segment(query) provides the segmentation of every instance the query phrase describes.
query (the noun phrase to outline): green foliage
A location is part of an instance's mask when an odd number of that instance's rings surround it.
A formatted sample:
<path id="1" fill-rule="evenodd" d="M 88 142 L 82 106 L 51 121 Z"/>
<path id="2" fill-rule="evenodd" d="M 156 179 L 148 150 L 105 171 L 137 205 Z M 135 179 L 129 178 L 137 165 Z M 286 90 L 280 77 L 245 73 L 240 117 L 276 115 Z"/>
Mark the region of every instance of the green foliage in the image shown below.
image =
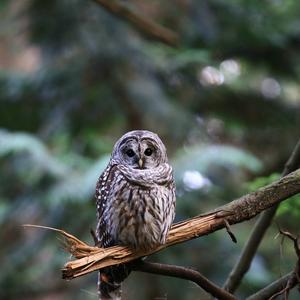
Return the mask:
<path id="1" fill-rule="evenodd" d="M 257 190 L 262 187 L 272 183 L 280 178 L 280 174 L 278 173 L 274 173 L 268 176 L 260 177 L 255 178 L 253 181 L 252 181 L 245 184 L 245 187 L 248 192 L 253 192 Z"/>
<path id="2" fill-rule="evenodd" d="M 158 133 L 166 144 L 170 161 L 174 167 L 177 187 L 177 220 L 193 216 L 219 206 L 246 192 L 255 190 L 277 179 L 283 163 L 291 152 L 300 129 L 299 80 L 300 76 L 299 41 L 299 1 L 250 1 L 244 0 L 182 1 L 170 6 L 166 1 L 137 1 L 126 4 L 180 34 L 180 46 L 175 49 L 147 39 L 132 26 L 105 11 L 93 1 L 73 0 L 22 1 L 13 0 L 0 3 L 0 219 L 1 231 L 0 264 L 4 272 L 0 272 L 0 299 L 56 299 L 60 290 L 63 299 L 83 299 L 87 294 L 78 291 L 87 290 L 95 294 L 95 277 L 87 277 L 71 285 L 63 283 L 57 273 L 66 259 L 53 235 L 42 231 L 22 230 L 20 224 L 33 223 L 62 228 L 90 242 L 89 230 L 95 226 L 95 211 L 93 195 L 97 178 L 105 167 L 115 141 L 126 131 L 141 128 L 152 130 Z M 221 232 L 204 238 L 171 248 L 157 256 L 158 260 L 196 267 L 216 282 L 222 284 L 240 251 L 241 243 L 233 246 Z M 134 298 L 141 289 L 145 300 L 170 295 L 172 299 L 201 299 L 207 296 L 197 289 L 190 289 L 189 283 L 180 283 L 175 291 L 171 280 L 153 278 L 153 284 L 149 285 L 149 278 L 147 274 L 129 282 L 128 298 Z M 260 265 L 267 277 L 278 278 L 277 273 L 271 267 L 277 264 L 277 246 L 272 244 L 273 238 L 268 235 L 245 286 L 240 291 L 241 298 L 266 283 L 257 275 Z M 295 197 L 281 204 L 278 214 L 279 221 L 296 230 L 299 226 L 299 197 Z M 244 242 L 253 225 L 248 223 L 236 228 L 235 235 Z M 267 170 L 273 175 L 258 178 L 249 183 L 244 183 Z M 216 257 L 224 257 L 222 267 Z M 288 256 L 289 265 L 294 261 Z"/>
<path id="3" fill-rule="evenodd" d="M 287 220 L 290 220 L 292 223 L 299 219 L 300 213 L 300 195 L 296 195 L 281 203 L 277 211 L 276 216 L 280 218 L 278 219 L 285 224 L 290 222 L 284 222 L 284 217 L 287 217 Z M 255 178 L 254 180 L 245 184 L 246 190 L 250 192 L 252 192 L 277 180 L 281 177 L 279 173 L 274 173 L 268 176 Z"/>
<path id="4" fill-rule="evenodd" d="M 16 156 L 23 157 L 22 164 L 19 160 L 19 164 L 16 169 L 24 175 L 24 179 L 29 179 L 28 176 L 34 176 L 30 179 L 39 178 L 43 176 L 41 175 L 47 173 L 54 177 L 59 177 L 67 174 L 68 168 L 63 166 L 60 162 L 51 155 L 43 144 L 35 137 L 29 134 L 23 133 L 11 133 L 4 130 L 0 130 L 0 157 Z M 31 172 L 29 174 L 28 172 L 29 167 Z"/>
<path id="5" fill-rule="evenodd" d="M 105 155 L 93 162 L 73 153 L 70 154 L 66 157 L 59 159 L 55 157 L 48 151 L 43 143 L 35 137 L 29 134 L 23 133 L 12 133 L 2 130 L 0 132 L 0 158 L 12 161 L 11 165 L 13 174 L 18 176 L 20 181 L 25 185 L 29 187 L 37 188 L 46 184 L 49 188 L 43 197 L 45 201 L 52 205 L 62 204 L 65 201 L 86 201 L 91 198 L 94 187 L 98 177 L 107 164 L 109 157 Z M 48 177 L 53 178 L 50 182 Z M 48 183 L 43 180 L 48 179 Z"/>
<path id="6" fill-rule="evenodd" d="M 210 167 L 218 166 L 232 171 L 233 172 L 237 169 L 246 169 L 254 173 L 259 172 L 262 168 L 262 163 L 252 154 L 237 148 L 231 146 L 223 145 L 193 145 L 193 146 L 180 149 L 175 157 L 175 168 L 177 168 L 176 176 L 180 176 L 183 169 L 184 170 L 191 170 L 195 169 L 205 173 L 207 173 Z"/>
<path id="7" fill-rule="evenodd" d="M 7 7 L 9 0 L 2 0 L 0 4 L 0 13 L 1 11 L 1 10 L 5 10 Z"/>
<path id="8" fill-rule="evenodd" d="M 300 196 L 298 195 L 292 197 L 287 201 L 283 202 L 280 206 L 277 213 L 277 216 L 282 217 L 286 217 L 290 218 L 290 217 L 294 219 L 295 221 L 299 219 L 300 215 Z"/>

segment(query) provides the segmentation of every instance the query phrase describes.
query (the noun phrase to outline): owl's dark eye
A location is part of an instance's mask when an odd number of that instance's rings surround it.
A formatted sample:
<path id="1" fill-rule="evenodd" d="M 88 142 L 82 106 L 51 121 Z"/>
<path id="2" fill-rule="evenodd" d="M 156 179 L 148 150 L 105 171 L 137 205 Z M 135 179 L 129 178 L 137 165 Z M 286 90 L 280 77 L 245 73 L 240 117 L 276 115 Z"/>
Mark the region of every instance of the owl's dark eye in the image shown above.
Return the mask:
<path id="1" fill-rule="evenodd" d="M 154 152 L 153 151 L 151 148 L 147 148 L 144 152 L 145 155 L 148 156 L 152 156 L 150 155 Z"/>
<path id="2" fill-rule="evenodd" d="M 127 156 L 129 157 L 133 157 L 135 154 L 133 150 L 132 149 L 128 149 L 126 152 Z"/>

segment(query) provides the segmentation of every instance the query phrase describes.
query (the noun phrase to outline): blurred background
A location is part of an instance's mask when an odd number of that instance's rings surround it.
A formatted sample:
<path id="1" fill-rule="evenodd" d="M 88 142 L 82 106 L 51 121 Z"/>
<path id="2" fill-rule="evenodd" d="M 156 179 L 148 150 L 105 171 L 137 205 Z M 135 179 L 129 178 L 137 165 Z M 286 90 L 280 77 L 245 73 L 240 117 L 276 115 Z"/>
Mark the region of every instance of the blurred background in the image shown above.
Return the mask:
<path id="1" fill-rule="evenodd" d="M 295 0 L 249 1 L 245 0 L 227 1 L 219 0 L 203 1 L 176 0 L 171 2 L 139 0 L 119 1 L 131 9 L 178 33 L 180 40 L 179 47 L 172 47 L 147 38 L 127 22 L 107 12 L 93 1 L 79 0 L 0 0 L 0 273 L 0 299 L 96 299 L 96 273 L 68 282 L 62 281 L 60 269 L 70 257 L 63 250 L 56 234 L 48 231 L 22 228 L 20 224 L 31 223 L 61 228 L 91 244 L 90 228 L 95 228 L 95 207 L 93 197 L 96 181 L 106 164 L 115 141 L 125 132 L 134 129 L 147 129 L 158 133 L 166 144 L 171 163 L 174 167 L 177 186 L 177 198 L 176 221 L 186 219 L 224 204 L 279 177 L 284 165 L 299 137 L 300 129 L 300 2 Z M 239 243 L 234 244 L 223 230 L 202 238 L 169 248 L 151 257 L 151 260 L 193 267 L 221 286 L 239 255 L 255 220 L 232 226 Z M 238 293 L 242 299 L 293 269 L 296 260 L 293 248 L 288 240 L 281 246 L 281 238 L 275 238 L 278 230 L 274 223 L 269 230 Z M 133 272 L 124 285 L 125 299 L 210 299 L 201 289 L 188 281 Z M 280 206 L 276 219 L 277 224 L 293 233 L 299 233 L 300 198 L 295 197 Z"/>

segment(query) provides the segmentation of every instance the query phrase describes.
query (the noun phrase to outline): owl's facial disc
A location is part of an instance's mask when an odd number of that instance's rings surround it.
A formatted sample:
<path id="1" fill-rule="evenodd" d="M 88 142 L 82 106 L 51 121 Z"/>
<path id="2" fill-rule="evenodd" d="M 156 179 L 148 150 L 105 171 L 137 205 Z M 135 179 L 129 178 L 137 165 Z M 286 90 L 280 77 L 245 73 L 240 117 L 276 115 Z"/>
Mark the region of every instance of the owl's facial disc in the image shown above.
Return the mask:
<path id="1" fill-rule="evenodd" d="M 121 147 L 121 155 L 122 159 L 125 163 L 133 168 L 138 169 L 147 169 L 157 167 L 161 162 L 161 154 L 155 141 L 148 138 L 146 139 L 128 139 Z"/>

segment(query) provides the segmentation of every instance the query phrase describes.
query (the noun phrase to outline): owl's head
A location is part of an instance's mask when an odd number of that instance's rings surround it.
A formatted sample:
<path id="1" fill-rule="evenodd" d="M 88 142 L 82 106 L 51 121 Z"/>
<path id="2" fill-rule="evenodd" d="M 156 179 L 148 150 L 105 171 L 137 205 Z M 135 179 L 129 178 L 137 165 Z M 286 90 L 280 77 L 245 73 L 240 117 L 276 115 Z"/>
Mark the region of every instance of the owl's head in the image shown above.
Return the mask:
<path id="1" fill-rule="evenodd" d="M 132 168 L 139 169 L 149 169 L 154 168 L 167 161 L 166 149 L 164 145 L 158 135 L 152 132 L 144 130 L 134 130 L 136 131 L 131 131 L 122 136 L 116 143 L 114 147 L 112 155 L 112 159 L 119 163 L 123 164 Z"/>

